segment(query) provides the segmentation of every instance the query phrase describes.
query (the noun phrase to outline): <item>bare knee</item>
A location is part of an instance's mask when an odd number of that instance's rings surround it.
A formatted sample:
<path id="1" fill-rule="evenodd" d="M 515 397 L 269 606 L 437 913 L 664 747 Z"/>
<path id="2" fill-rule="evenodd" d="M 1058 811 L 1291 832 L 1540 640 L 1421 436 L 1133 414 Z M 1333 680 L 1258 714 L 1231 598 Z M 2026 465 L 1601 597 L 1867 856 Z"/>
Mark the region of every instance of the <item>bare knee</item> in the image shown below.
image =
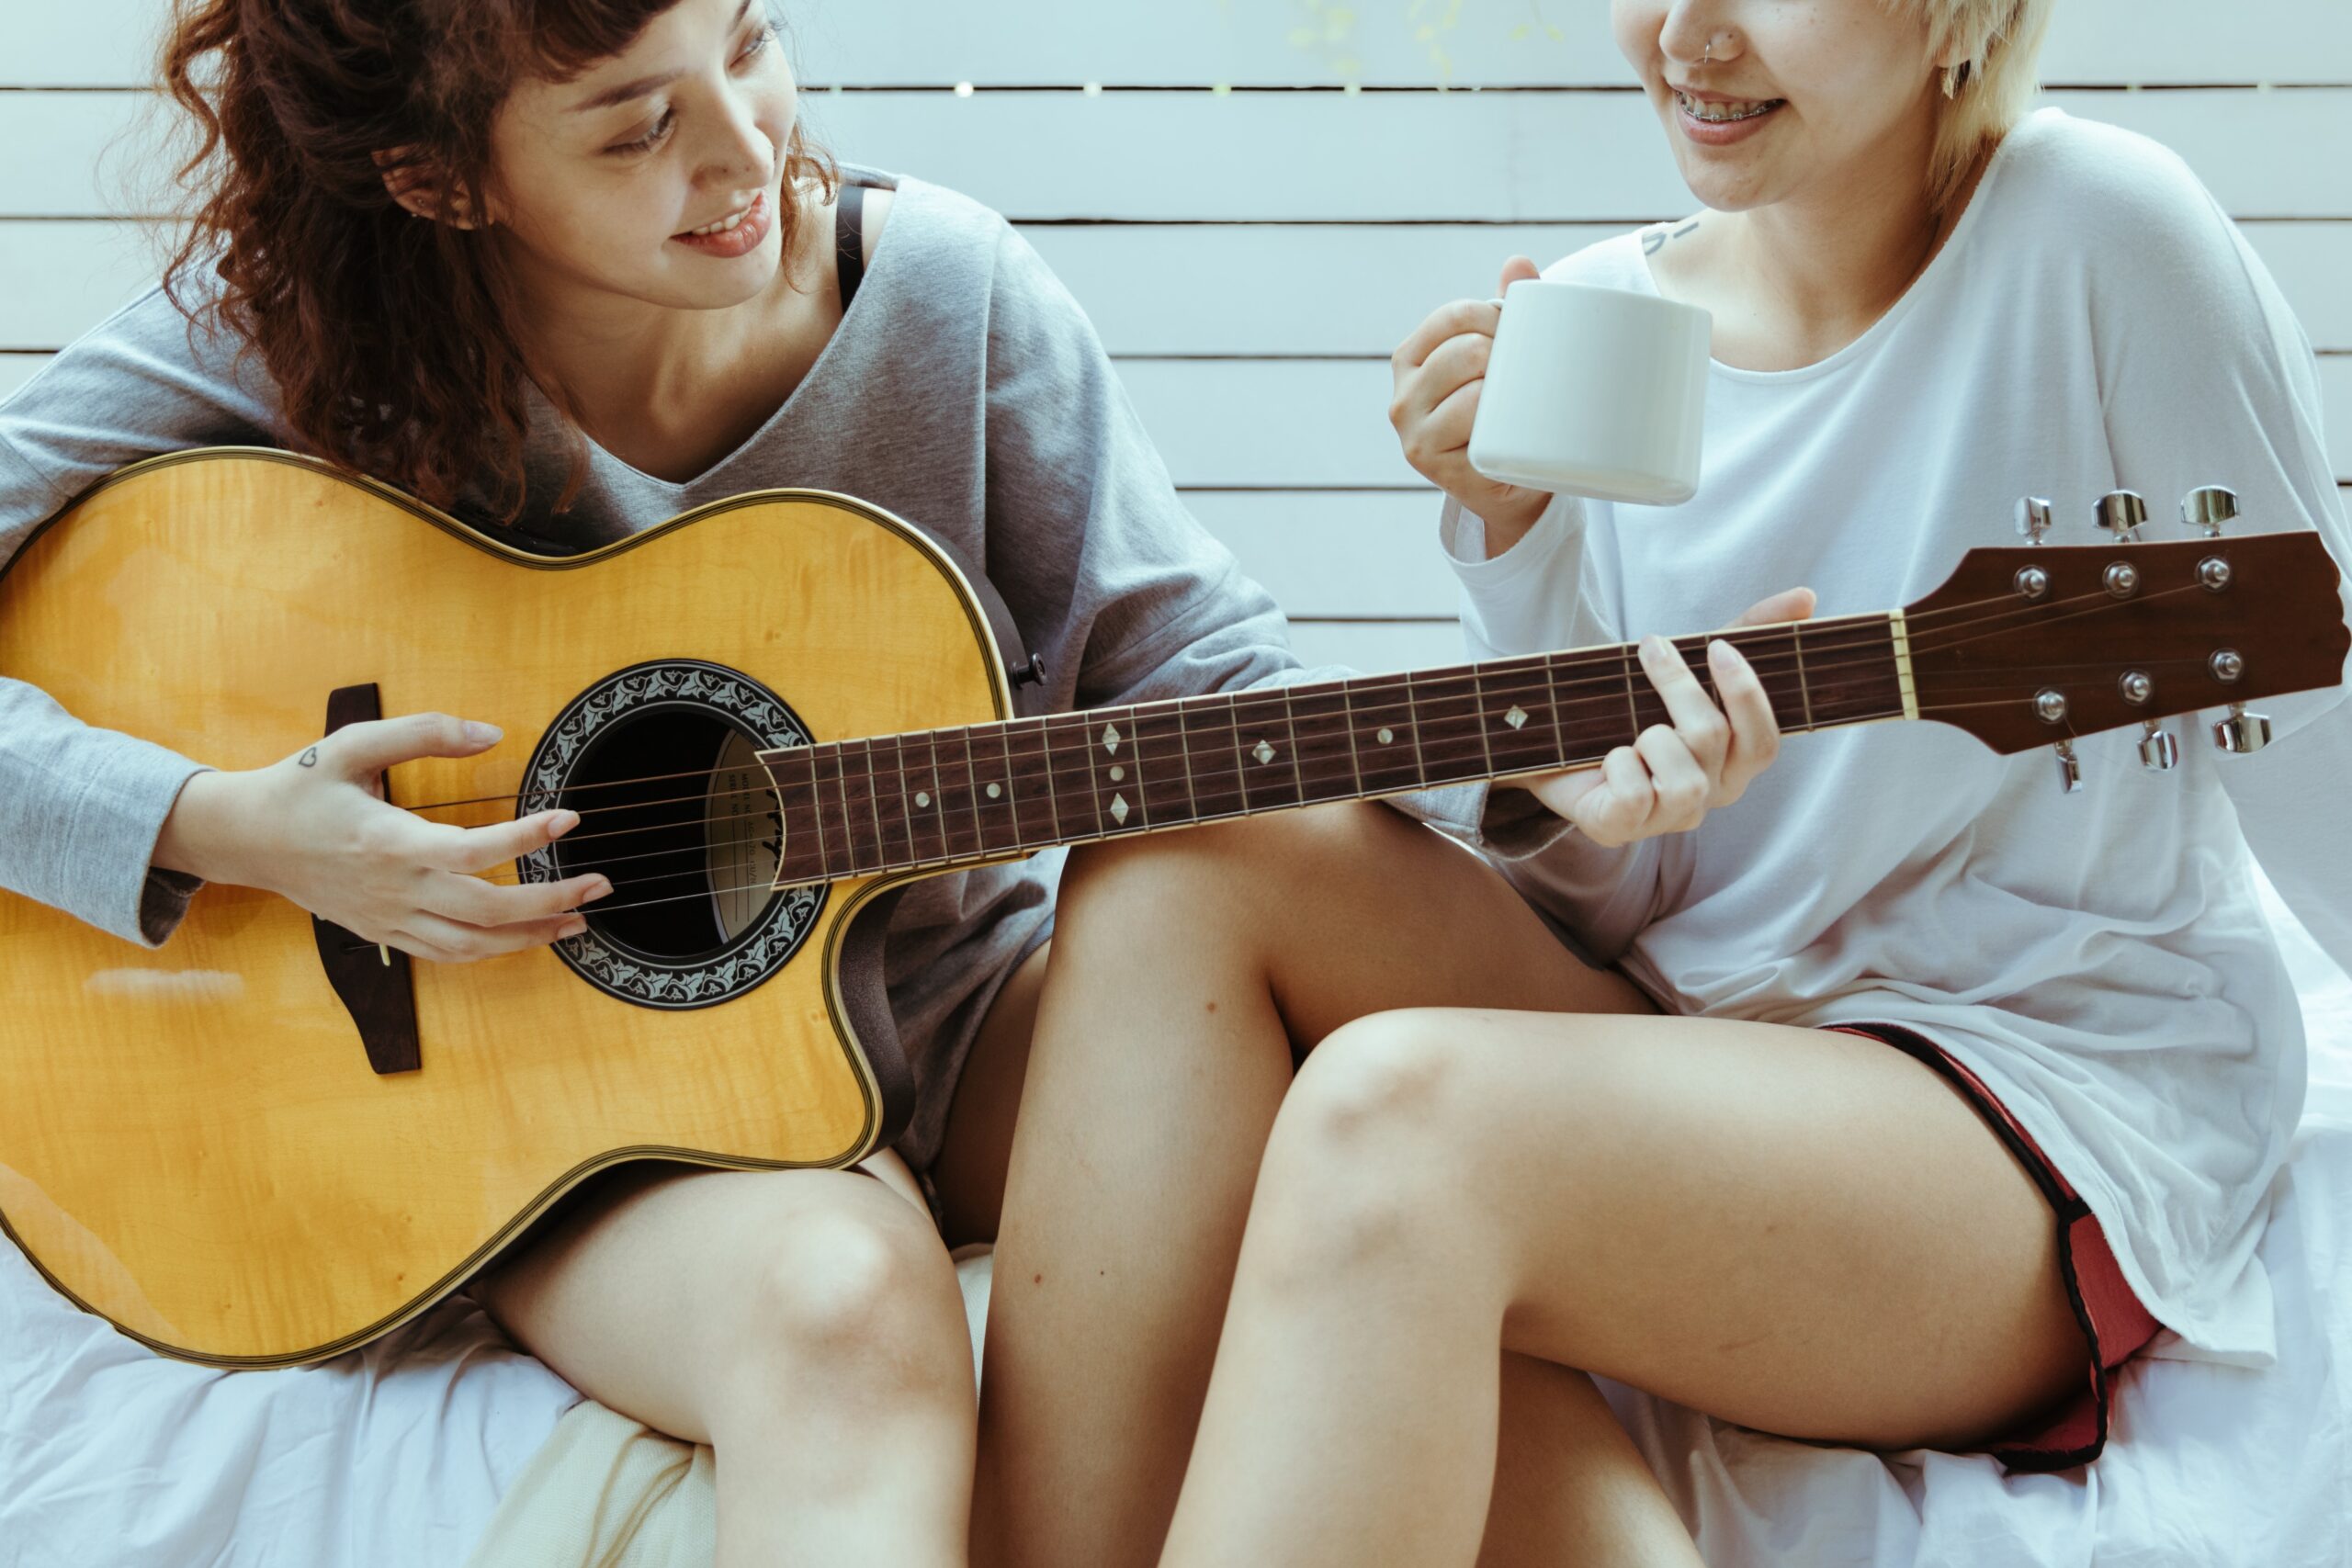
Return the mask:
<path id="1" fill-rule="evenodd" d="M 1464 1050 L 1451 1013 L 1436 1009 L 1374 1014 L 1336 1030 L 1307 1059 L 1281 1110 L 1261 1170 L 1250 1229 L 1266 1233 L 1266 1258 L 1280 1273 L 1300 1287 L 1331 1288 L 1371 1270 L 1418 1269 L 1456 1250 L 1468 1201 L 1453 1173 L 1453 1153 L 1472 1135 L 1455 1065 Z"/>
<path id="2" fill-rule="evenodd" d="M 869 1197 L 861 1188 L 850 1190 L 850 1201 L 827 1208 L 800 1209 L 756 1245 L 742 1329 L 742 1348 L 754 1376 L 780 1382 L 797 1395 L 828 1389 L 863 1402 L 928 1403 L 944 1397 L 969 1398 L 970 1351 L 954 1267 L 935 1229 L 910 1205 L 876 1187 Z"/>

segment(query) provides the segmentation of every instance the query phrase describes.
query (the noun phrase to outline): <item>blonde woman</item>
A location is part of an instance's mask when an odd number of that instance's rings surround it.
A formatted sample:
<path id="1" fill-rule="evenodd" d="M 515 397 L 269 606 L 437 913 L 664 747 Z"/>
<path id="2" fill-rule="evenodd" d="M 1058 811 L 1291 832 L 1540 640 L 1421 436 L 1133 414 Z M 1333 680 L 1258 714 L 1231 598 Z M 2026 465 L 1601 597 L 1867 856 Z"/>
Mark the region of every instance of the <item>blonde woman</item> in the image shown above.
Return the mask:
<path id="1" fill-rule="evenodd" d="M 2257 1362 L 2274 1354 L 2267 1284 L 2255 1250 L 2305 1079 L 2297 1004 L 2255 899 L 2249 845 L 2334 956 L 2352 961 L 2352 840 L 2328 817 L 2352 760 L 2352 713 L 2335 691 L 2274 704 L 2271 747 L 2233 760 L 2192 739 L 2171 772 L 2143 771 L 2127 734 L 2082 743 L 2088 789 L 2069 795 L 2048 752 L 2002 760 L 1940 726 L 1886 725 L 1805 739 L 1715 816 L 1725 743 L 1629 751 L 1542 795 L 1589 828 L 1596 800 L 1649 784 L 1689 833 L 1573 833 L 1507 868 L 1522 891 L 1640 986 L 1662 1017 L 1424 1009 L 1340 1028 L 1306 1060 L 1279 1114 L 1261 1172 L 1208 1398 L 1162 1564 L 1697 1563 L 1693 1542 L 1587 1376 L 1608 1376 L 1765 1432 L 1885 1449 L 1990 1449 L 2014 1470 L 2089 1464 L 2106 1440 L 2115 1368 L 2166 1329 L 2167 1354 Z M 1409 458 L 1451 496 L 1442 523 L 1477 652 L 1513 652 L 1722 624 L 1759 588 L 1807 581 L 1828 614 L 1896 606 L 1935 585 L 1966 547 L 2006 541 L 2019 494 L 2053 497 L 2067 537 L 2088 541 L 2097 498 L 2120 485 L 2168 500 L 2208 481 L 2235 486 L 2251 529 L 2317 528 L 2347 558 L 2307 343 L 2260 264 L 2188 168 L 2149 141 L 2049 110 L 2023 116 L 2050 0 L 1616 0 L 1613 24 L 1703 212 L 1580 251 L 1547 275 L 1695 301 L 1714 314 L 1708 463 L 1698 499 L 1671 512 L 1575 502 L 1488 484 L 1464 461 L 1495 310 L 1472 301 L 1442 308 L 1397 352 L 1395 418 Z M 1554 1374 L 1551 1515 L 1499 1540 L 1487 1517 L 1515 1470 L 1504 1383 L 1530 1359 Z"/>

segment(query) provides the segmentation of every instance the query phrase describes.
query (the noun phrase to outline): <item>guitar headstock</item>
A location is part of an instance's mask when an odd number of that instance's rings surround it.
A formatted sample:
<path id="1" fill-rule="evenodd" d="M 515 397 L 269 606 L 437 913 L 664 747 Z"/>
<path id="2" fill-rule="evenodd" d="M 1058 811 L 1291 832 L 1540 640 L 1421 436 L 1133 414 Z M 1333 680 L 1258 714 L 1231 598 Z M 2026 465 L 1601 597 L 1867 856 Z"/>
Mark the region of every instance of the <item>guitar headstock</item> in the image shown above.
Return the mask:
<path id="1" fill-rule="evenodd" d="M 2267 723 L 2243 705 L 2261 697 L 2339 684 L 2352 636 L 2345 625 L 2337 567 L 2316 531 L 2223 537 L 2222 525 L 2236 515 L 2234 495 L 2210 486 L 2187 497 L 2182 517 L 2203 536 L 2167 542 L 2141 542 L 2145 503 L 2127 491 L 2102 499 L 2097 517 L 2112 542 L 2083 546 L 2043 546 L 2049 503 L 2030 499 L 2018 508 L 2025 546 L 1971 550 L 1941 587 L 1905 610 L 1905 621 L 1919 716 L 1962 728 L 2004 755 L 2055 745 L 2068 789 L 2080 787 L 2072 740 L 2114 728 L 2143 726 L 2142 761 L 2158 771 L 2174 765 L 2178 744 L 2160 721 L 2205 709 L 2228 709 L 2212 731 L 2223 750 L 2254 751 L 2267 740 Z"/>

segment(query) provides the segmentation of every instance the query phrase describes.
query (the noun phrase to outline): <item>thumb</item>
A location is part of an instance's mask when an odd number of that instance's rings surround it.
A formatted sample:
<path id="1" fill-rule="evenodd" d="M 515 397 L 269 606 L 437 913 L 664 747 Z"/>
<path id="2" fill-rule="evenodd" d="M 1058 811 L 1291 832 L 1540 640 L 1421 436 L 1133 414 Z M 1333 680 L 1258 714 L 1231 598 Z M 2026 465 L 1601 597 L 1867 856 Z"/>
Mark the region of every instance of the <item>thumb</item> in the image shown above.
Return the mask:
<path id="1" fill-rule="evenodd" d="M 1799 587 L 1776 593 L 1756 604 L 1741 614 L 1734 623 L 1735 626 L 1754 626 L 1811 618 L 1816 604 L 1816 594 L 1810 588 Z"/>
<path id="2" fill-rule="evenodd" d="M 503 737 L 495 726 L 467 722 L 447 714 L 427 712 L 354 724 L 337 731 L 323 745 L 334 766 L 352 779 L 372 783 L 377 775 L 393 765 L 422 757 L 461 757 L 472 755 L 496 743 Z"/>
<path id="3" fill-rule="evenodd" d="M 1505 264 L 1498 290 L 1498 294 L 1507 290 L 1510 284 L 1516 281 L 1538 279 L 1541 275 L 1540 270 L 1532 260 L 1523 255 L 1514 255 Z"/>

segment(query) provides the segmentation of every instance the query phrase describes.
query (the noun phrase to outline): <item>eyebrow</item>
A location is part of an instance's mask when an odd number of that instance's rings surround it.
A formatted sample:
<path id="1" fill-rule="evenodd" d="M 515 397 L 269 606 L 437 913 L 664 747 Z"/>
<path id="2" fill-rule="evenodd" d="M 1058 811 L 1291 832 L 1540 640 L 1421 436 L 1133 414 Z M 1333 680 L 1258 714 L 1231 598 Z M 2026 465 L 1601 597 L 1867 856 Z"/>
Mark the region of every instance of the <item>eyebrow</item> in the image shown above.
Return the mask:
<path id="1" fill-rule="evenodd" d="M 646 77 L 612 87 L 572 106 L 570 112 L 584 112 L 614 107 L 645 96 L 674 81 L 683 73 L 673 72 Z M 730 35 L 751 11 L 754 0 L 744 0 L 728 29 Z"/>

